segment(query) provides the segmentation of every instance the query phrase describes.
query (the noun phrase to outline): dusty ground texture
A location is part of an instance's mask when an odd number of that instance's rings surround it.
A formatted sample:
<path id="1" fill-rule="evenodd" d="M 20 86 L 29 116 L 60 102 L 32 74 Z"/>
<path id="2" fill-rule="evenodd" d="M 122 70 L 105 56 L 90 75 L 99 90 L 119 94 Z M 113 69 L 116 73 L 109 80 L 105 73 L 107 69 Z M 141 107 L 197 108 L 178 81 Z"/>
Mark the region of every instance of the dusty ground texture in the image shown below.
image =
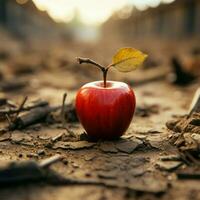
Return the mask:
<path id="1" fill-rule="evenodd" d="M 22 108 L 30 108 L 32 101 L 40 99 L 47 102 L 49 106 L 61 106 L 64 92 L 68 94 L 66 102 L 68 106 L 65 116 L 68 120 L 66 125 L 67 129 L 63 128 L 59 110 L 49 113 L 32 125 L 17 127 L 7 130 L 2 130 L 0 137 L 0 164 L 5 166 L 8 162 L 13 161 L 35 160 L 40 161 L 51 156 L 59 154 L 65 158 L 61 161 L 50 166 L 55 172 L 68 180 L 72 180 L 68 184 L 58 181 L 45 179 L 34 181 L 27 181 L 23 183 L 1 185 L 0 196 L 2 200 L 22 199 L 58 200 L 71 199 L 75 200 L 86 199 L 90 200 L 121 199 L 175 199 L 179 200 L 194 199 L 200 199 L 199 179 L 180 179 L 177 175 L 178 170 L 193 169 L 193 165 L 189 167 L 180 157 L 180 153 L 175 145 L 170 142 L 173 132 L 167 129 L 165 124 L 169 120 L 176 120 L 178 115 L 184 115 L 188 113 L 188 109 L 194 93 L 199 84 L 198 81 L 186 87 L 180 87 L 169 84 L 163 77 L 167 70 L 162 67 L 151 68 L 126 75 L 116 75 L 115 71 L 110 74 L 110 79 L 121 80 L 130 83 L 137 96 L 137 109 L 130 127 L 123 137 L 115 141 L 89 141 L 75 115 L 73 104 L 77 89 L 86 82 L 99 79 L 95 70 L 84 71 L 84 66 L 78 66 L 74 58 L 77 54 L 90 55 L 92 50 L 88 52 L 81 52 L 73 46 L 71 49 L 72 55 L 63 51 L 49 52 L 42 56 L 39 52 L 26 54 L 20 49 L 21 55 L 12 55 L 8 58 L 1 59 L 1 66 L 12 66 L 8 68 L 1 67 L 2 80 L 0 86 L 2 103 L 0 111 L 18 109 L 25 96 L 29 97 Z M 12 123 L 16 116 L 10 113 L 7 117 L 2 114 L 1 118 L 1 130 L 9 126 L 8 121 Z M 194 168 L 198 171 L 198 167 L 195 164 Z M 25 112 L 26 113 L 32 112 L 32 109 Z M 19 114 L 19 119 L 24 112 Z M 151 77 L 162 77 L 157 79 Z"/>

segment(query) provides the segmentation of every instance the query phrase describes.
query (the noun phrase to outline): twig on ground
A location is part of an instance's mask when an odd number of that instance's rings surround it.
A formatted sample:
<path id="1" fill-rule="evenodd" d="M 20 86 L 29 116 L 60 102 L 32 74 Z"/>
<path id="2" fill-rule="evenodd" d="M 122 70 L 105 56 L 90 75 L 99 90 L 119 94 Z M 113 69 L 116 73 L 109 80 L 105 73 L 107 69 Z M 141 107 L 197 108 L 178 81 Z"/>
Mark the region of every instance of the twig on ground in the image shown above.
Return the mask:
<path id="1" fill-rule="evenodd" d="M 12 123 L 12 121 L 9 116 L 8 114 L 4 115 L 6 116 L 7 121 L 9 125 L 10 127 Z"/>
<path id="2" fill-rule="evenodd" d="M 17 112 L 16 113 L 15 119 L 14 120 L 16 120 L 16 118 L 17 118 L 19 114 L 22 110 L 25 104 L 28 99 L 28 96 L 26 96 L 23 100 L 19 107 Z"/>
<path id="3" fill-rule="evenodd" d="M 70 136 L 75 137 L 76 137 L 74 133 L 68 129 L 65 116 L 65 103 L 67 95 L 67 93 L 64 93 L 62 103 L 61 115 L 62 127 L 64 129 L 68 132 Z"/>
<path id="4" fill-rule="evenodd" d="M 24 107 L 24 106 L 22 107 L 20 112 L 28 111 L 35 108 L 40 107 L 47 106 L 48 104 L 48 102 L 44 101 L 39 101 L 39 102 L 33 105 Z M 11 108 L 13 109 L 0 109 L 0 116 L 1 114 L 4 115 L 8 114 L 9 115 L 14 114 L 19 112 L 19 111 L 18 107 L 17 109 L 15 108 Z"/>
<path id="5" fill-rule="evenodd" d="M 45 106 L 43 107 L 39 107 L 32 110 L 30 110 L 32 111 L 21 116 L 16 118 L 16 119 L 8 128 L 9 130 L 22 129 L 28 126 L 33 125 L 39 122 L 40 122 L 46 118 L 48 114 L 57 110 L 61 108 L 60 106 L 54 107 Z"/>
<path id="6" fill-rule="evenodd" d="M 65 113 L 65 103 L 67 95 L 67 93 L 64 93 L 63 98 L 62 104 L 61 115 L 62 124 L 63 128 L 66 128 L 66 124 Z"/>

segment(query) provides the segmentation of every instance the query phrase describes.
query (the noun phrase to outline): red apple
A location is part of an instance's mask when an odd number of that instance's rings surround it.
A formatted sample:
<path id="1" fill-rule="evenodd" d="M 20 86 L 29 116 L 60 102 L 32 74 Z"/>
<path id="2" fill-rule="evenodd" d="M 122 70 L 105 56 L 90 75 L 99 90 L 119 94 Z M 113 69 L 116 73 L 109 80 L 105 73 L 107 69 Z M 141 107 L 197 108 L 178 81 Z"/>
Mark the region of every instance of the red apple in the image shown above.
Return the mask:
<path id="1" fill-rule="evenodd" d="M 79 119 L 87 133 L 91 137 L 97 139 L 113 139 L 119 137 L 124 134 L 129 126 L 133 116 L 135 109 L 136 102 L 134 92 L 126 83 L 113 81 L 107 81 L 105 86 L 103 81 L 97 81 L 95 82 L 88 83 L 81 87 L 77 94 L 76 99 L 76 109 Z"/>

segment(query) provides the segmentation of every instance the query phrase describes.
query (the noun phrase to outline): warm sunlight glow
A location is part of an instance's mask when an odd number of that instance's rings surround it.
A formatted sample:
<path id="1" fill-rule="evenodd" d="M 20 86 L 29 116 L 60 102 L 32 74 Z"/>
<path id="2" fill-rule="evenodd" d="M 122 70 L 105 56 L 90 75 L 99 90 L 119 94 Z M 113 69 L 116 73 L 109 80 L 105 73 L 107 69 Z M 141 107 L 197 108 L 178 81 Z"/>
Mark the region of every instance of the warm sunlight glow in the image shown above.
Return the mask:
<path id="1" fill-rule="evenodd" d="M 60 21 L 70 21 L 73 17 L 75 14 L 79 16 L 81 21 L 86 24 L 98 24 L 103 22 L 115 11 L 121 8 L 126 5 L 127 5 L 128 1 L 129 0 L 34 0 L 35 3 L 39 9 L 43 10 L 47 10 L 48 12 L 55 20 Z"/>
<path id="2" fill-rule="evenodd" d="M 131 2 L 135 5 L 137 9 L 142 10 L 144 10 L 148 8 L 149 7 L 156 7 L 161 3 L 171 3 L 176 0 L 129 0 L 129 2 Z"/>
<path id="3" fill-rule="evenodd" d="M 144 10 L 149 7 L 154 7 L 159 6 L 160 2 L 169 3 L 173 2 L 175 0 L 119 0 L 33 0 L 37 7 L 41 10 L 46 10 L 50 15 L 52 17 L 57 21 L 68 22 L 72 20 L 75 16 L 82 22 L 85 24 L 91 25 L 97 25 L 102 23 L 108 19 L 112 14 L 114 12 L 128 5 L 135 5 L 137 9 Z"/>

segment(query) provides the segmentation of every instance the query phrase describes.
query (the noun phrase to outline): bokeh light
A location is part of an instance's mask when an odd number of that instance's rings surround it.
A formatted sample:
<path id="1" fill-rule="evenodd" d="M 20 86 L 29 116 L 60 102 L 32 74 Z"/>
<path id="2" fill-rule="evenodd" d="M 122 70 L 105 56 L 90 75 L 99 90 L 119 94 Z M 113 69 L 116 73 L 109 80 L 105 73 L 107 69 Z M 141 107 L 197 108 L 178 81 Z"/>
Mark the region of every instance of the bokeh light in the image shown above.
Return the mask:
<path id="1" fill-rule="evenodd" d="M 118 10 L 120 10 L 123 8 L 127 8 L 128 10 L 126 13 L 125 10 L 119 14 L 121 18 L 125 18 L 130 15 L 129 14 L 130 9 L 128 7 L 134 5 L 137 9 L 141 10 L 145 10 L 149 7 L 154 7 L 158 6 L 161 2 L 166 3 L 170 3 L 175 0 L 142 0 L 144 1 L 138 0 L 100 0 L 102 1 L 96 0 L 42 0 L 33 0 L 36 5 L 40 10 L 44 10 L 48 12 L 52 18 L 57 21 L 67 22 L 71 21 L 74 17 L 78 17 L 81 22 L 88 25 L 97 25 L 102 23 L 106 21 L 112 14 Z M 17 0 L 20 1 L 26 1 L 24 0 Z"/>

